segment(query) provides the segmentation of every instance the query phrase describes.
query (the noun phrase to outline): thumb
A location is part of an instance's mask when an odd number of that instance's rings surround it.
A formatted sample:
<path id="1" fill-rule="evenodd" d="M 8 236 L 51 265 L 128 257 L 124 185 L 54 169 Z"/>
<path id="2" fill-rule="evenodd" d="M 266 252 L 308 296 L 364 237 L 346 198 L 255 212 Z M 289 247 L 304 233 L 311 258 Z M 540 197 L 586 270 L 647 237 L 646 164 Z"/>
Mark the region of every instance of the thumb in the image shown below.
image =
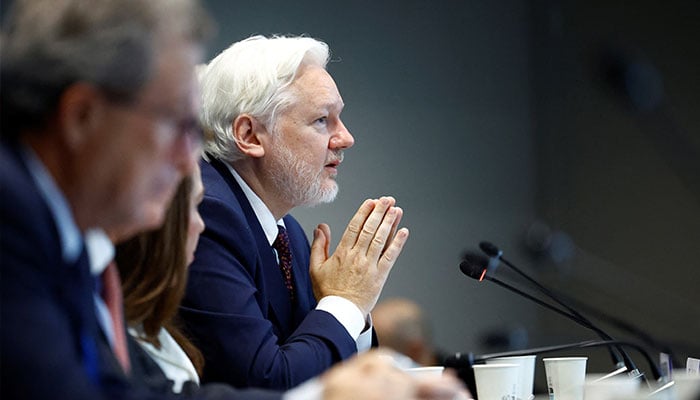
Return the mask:
<path id="1" fill-rule="evenodd" d="M 313 236 L 313 240 L 311 245 L 310 260 L 310 268 L 312 269 L 320 267 L 324 263 L 328 257 L 329 239 L 326 233 L 323 229 L 323 223 L 314 229 Z"/>

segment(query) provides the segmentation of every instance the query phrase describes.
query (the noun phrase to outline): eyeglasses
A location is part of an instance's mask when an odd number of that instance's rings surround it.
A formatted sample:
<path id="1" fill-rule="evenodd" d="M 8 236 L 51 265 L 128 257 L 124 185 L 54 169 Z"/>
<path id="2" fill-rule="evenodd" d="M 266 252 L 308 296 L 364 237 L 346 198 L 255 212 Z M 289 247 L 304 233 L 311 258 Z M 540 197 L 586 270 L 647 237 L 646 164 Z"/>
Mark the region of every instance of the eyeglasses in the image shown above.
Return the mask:
<path id="1" fill-rule="evenodd" d="M 195 144 L 200 144 L 203 142 L 204 134 L 197 118 L 190 112 L 182 110 L 181 106 L 179 111 L 171 106 L 153 104 L 149 104 L 141 102 L 128 102 L 108 100 L 114 105 L 142 115 L 154 120 L 159 124 L 166 127 L 169 132 L 174 132 L 177 139 L 186 138 L 190 140 Z"/>
<path id="2" fill-rule="evenodd" d="M 195 143 L 200 144 L 203 142 L 204 134 L 203 130 L 197 118 L 193 117 L 185 117 L 187 118 L 174 119 L 172 123 L 174 127 L 173 129 L 177 132 L 178 136 L 185 137 L 192 140 Z"/>

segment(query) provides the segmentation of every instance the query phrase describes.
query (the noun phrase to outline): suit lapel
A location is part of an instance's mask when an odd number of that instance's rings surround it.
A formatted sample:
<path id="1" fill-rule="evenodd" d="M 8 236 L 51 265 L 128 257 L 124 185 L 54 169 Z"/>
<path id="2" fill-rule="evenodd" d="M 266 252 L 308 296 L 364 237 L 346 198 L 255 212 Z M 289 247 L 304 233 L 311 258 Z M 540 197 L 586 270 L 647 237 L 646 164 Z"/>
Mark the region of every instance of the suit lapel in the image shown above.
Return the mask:
<path id="1" fill-rule="evenodd" d="M 287 295 L 288 291 L 284 283 L 283 277 L 278 265 L 274 251 L 268 242 L 264 232 L 245 194 L 236 180 L 225 165 L 220 160 L 213 158 L 210 163 L 224 179 L 238 201 L 240 205 L 257 246 L 257 269 L 263 276 L 264 287 L 258 289 L 262 291 L 262 297 L 268 301 L 269 310 L 262 310 L 268 313 L 272 310 L 272 315 L 267 316 L 272 320 L 277 320 L 275 328 L 297 326 L 292 323 L 293 315 L 293 305 Z M 277 333 L 282 341 L 293 332 L 288 329 Z M 293 268 L 298 268 L 295 264 Z"/>

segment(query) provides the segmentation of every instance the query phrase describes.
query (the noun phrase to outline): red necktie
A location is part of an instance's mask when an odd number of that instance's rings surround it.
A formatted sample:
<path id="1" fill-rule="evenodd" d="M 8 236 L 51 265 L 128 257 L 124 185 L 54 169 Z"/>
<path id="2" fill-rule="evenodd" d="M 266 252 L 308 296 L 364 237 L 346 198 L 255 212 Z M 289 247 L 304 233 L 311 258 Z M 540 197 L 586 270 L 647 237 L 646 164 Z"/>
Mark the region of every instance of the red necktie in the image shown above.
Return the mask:
<path id="1" fill-rule="evenodd" d="M 279 265 L 282 273 L 285 285 L 289 291 L 290 299 L 294 301 L 294 289 L 292 277 L 292 257 L 289 238 L 284 227 L 278 224 L 278 235 L 272 246 L 277 252 L 279 261 Z"/>
<path id="2" fill-rule="evenodd" d="M 115 263 L 111 262 L 104 271 L 101 276 L 102 280 L 102 297 L 109 311 L 112 323 L 113 333 L 113 351 L 117 359 L 121 365 L 125 373 L 129 374 L 130 368 L 130 364 L 125 332 L 120 277 Z"/>

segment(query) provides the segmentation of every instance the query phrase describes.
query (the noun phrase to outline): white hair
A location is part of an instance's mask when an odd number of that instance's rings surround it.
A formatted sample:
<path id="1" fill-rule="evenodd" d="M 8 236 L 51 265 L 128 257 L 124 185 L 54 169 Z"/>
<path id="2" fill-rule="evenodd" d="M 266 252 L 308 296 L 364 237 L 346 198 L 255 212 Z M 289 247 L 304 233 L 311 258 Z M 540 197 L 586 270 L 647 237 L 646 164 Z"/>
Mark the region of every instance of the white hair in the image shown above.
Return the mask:
<path id="1" fill-rule="evenodd" d="M 257 119 L 273 134 L 277 114 L 293 102 L 295 96 L 287 89 L 295 78 L 301 66 L 311 65 L 325 67 L 329 58 L 328 44 L 309 37 L 291 37 L 277 36 L 269 38 L 262 36 L 254 36 L 235 43 L 215 57 L 209 64 L 198 69 L 202 100 L 200 116 L 200 121 L 206 133 L 205 151 L 218 158 L 230 162 L 242 158 L 235 141 L 232 129 L 233 121 L 241 114 L 248 114 Z"/>

